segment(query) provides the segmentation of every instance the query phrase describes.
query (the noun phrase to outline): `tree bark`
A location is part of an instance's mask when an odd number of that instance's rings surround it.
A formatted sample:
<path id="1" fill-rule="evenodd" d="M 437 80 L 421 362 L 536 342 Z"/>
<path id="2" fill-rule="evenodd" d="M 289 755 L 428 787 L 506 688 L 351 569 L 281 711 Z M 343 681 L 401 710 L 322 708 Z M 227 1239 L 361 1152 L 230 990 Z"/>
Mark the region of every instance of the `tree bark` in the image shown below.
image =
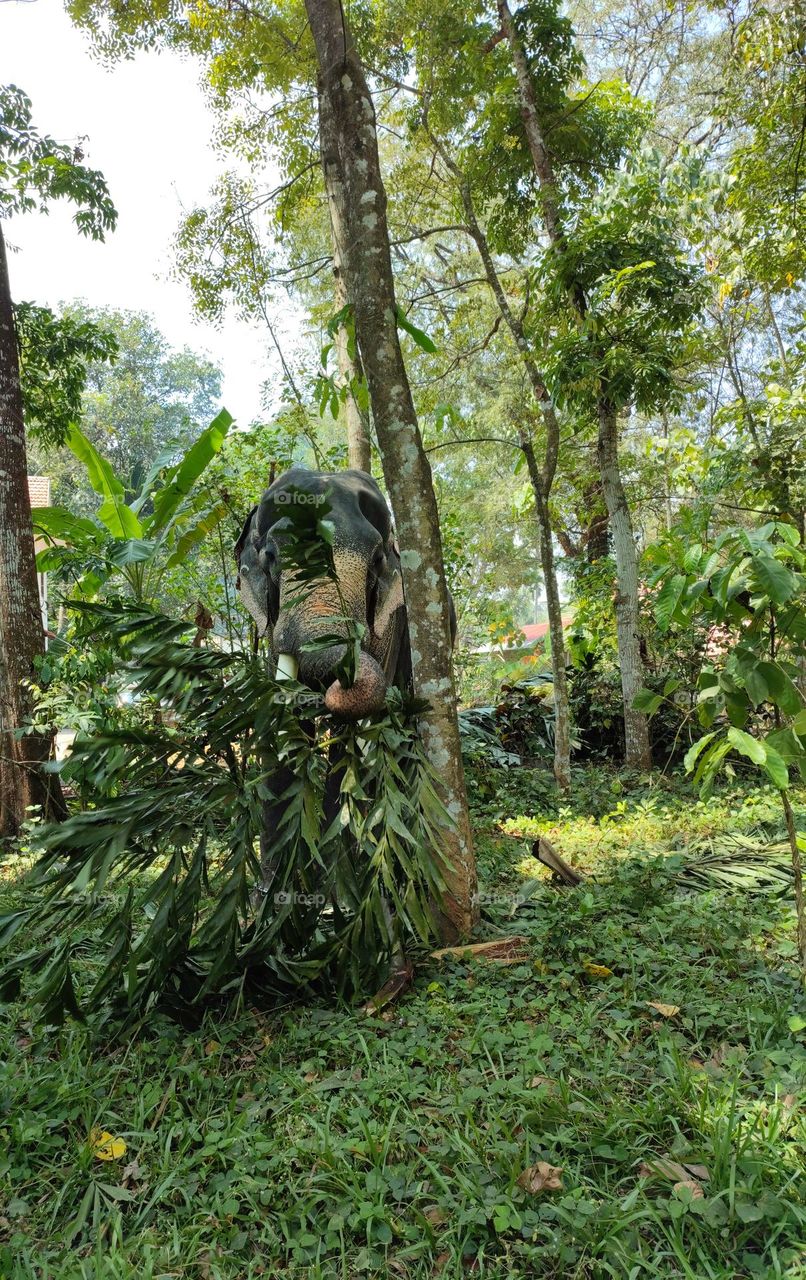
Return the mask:
<path id="1" fill-rule="evenodd" d="M 0 837 L 18 834 L 29 806 L 39 806 L 46 817 L 63 817 L 64 806 L 57 777 L 41 773 L 41 765 L 50 757 L 51 738 L 29 734 L 19 738 L 14 733 L 30 719 L 33 701 L 26 683 L 35 676 L 35 659 L 44 653 L 44 635 L 36 573 L 33 529 L 27 479 L 27 461 L 16 336 L 3 231 L 0 221 Z"/>
<path id="2" fill-rule="evenodd" d="M 571 785 L 570 766 L 570 718 L 565 647 L 561 603 L 555 566 L 551 524 L 548 505 L 548 495 L 538 467 L 531 439 L 525 436 L 520 439 L 532 483 L 539 526 L 539 543 L 546 595 L 551 653 L 555 718 L 554 772 L 556 782 L 561 789 L 567 790 Z"/>
<path id="3" fill-rule="evenodd" d="M 559 422 L 543 378 L 536 363 L 521 322 L 512 310 L 497 271 L 486 236 L 477 218 L 469 184 L 447 149 L 434 135 L 428 134 L 443 162 L 455 178 L 467 223 L 467 230 L 477 247 L 489 286 L 520 355 L 546 429 L 546 445 L 542 471 L 539 466 L 530 434 L 521 427 L 519 436 L 534 494 L 539 548 L 546 592 L 554 691 L 555 729 L 554 774 L 560 789 L 570 788 L 570 717 L 565 646 L 560 597 L 555 565 L 549 506 L 549 498 L 559 455 Z"/>
<path id="4" fill-rule="evenodd" d="M 551 158 L 545 145 L 537 103 L 525 52 L 515 29 L 512 15 L 507 0 L 499 0 L 498 7 L 502 32 L 509 45 L 518 86 L 522 118 L 532 161 L 539 184 L 544 222 L 550 241 L 560 248 L 565 247 L 566 239 L 560 214 L 557 186 Z"/>
<path id="5" fill-rule="evenodd" d="M 616 416 L 608 400 L 606 387 L 601 385 L 596 399 L 599 424 L 598 456 L 604 496 L 610 520 L 618 578 L 616 613 L 618 644 L 624 702 L 626 765 L 650 770 L 651 756 L 647 718 L 633 709 L 632 700 L 642 684 L 643 667 L 638 636 L 638 583 L 637 558 L 630 514 L 620 473 Z M 514 24 L 508 0 L 497 0 L 502 32 L 509 45 L 518 86 L 522 118 L 533 165 L 540 189 L 544 226 L 552 245 L 561 251 L 567 246 L 552 161 L 545 143 L 539 111 L 527 59 Z M 588 308 L 585 292 L 579 279 L 570 283 L 569 299 L 580 323 L 584 321 Z"/>
<path id="6" fill-rule="evenodd" d="M 349 467 L 371 473 L 371 443 L 368 413 L 363 413 L 350 387 L 364 378 L 359 355 L 354 358 L 350 355 L 347 325 L 341 325 L 334 336 L 338 369 L 342 382 L 348 389 L 340 411 L 347 438 Z M 343 207 L 344 199 L 341 173 L 332 166 L 324 175 L 327 191 L 333 253 L 334 299 L 337 312 L 342 311 L 350 301 L 344 275 L 344 251 L 342 242 L 345 230 L 340 221 L 334 219 L 334 211 Z"/>
<path id="7" fill-rule="evenodd" d="M 363 372 L 358 354 L 354 360 L 349 352 L 349 336 L 346 326 L 341 325 L 335 336 L 335 344 L 338 368 L 343 384 L 349 389 L 342 404 L 341 413 L 347 438 L 349 467 L 371 473 L 371 444 L 368 413 L 362 411 L 351 389 L 352 385 L 363 378 Z M 340 312 L 349 302 L 343 271 L 342 257 L 334 229 L 333 234 L 334 256 L 334 289 L 336 309 Z"/>
<path id="8" fill-rule="evenodd" d="M 587 563 L 592 564 L 608 555 L 609 551 L 609 517 L 606 510 L 591 514 L 601 507 L 603 496 L 601 481 L 601 475 L 596 482 L 585 489 L 585 496 L 587 500 L 588 524 L 585 531 L 584 542 Z"/>
<path id="9" fill-rule="evenodd" d="M 306 0 L 306 10 L 317 53 L 320 143 L 331 217 L 342 255 L 345 286 L 354 310 L 357 341 L 366 375 L 385 480 L 391 498 L 400 545 L 411 640 L 414 689 L 431 704 L 420 721 L 425 751 L 441 783 L 442 796 L 454 823 L 443 843 L 447 891 L 442 906 L 445 938 L 467 936 L 477 919 L 477 885 L 461 757 L 451 662 L 451 630 L 437 509 L 430 468 L 423 448 L 398 336 L 395 297 L 386 213 L 386 196 L 379 163 L 374 108 L 363 71 L 339 0 Z"/>
<path id="10" fill-rule="evenodd" d="M 644 771 L 651 769 L 651 749 L 646 715 L 634 709 L 633 702 L 643 683 L 643 665 L 640 648 L 637 556 L 630 513 L 621 477 L 618 458 L 618 425 L 615 410 L 603 396 L 599 402 L 598 457 L 604 495 L 608 511 L 617 576 L 617 589 L 615 605 L 619 659 L 624 707 L 625 739 L 625 765 Z"/>

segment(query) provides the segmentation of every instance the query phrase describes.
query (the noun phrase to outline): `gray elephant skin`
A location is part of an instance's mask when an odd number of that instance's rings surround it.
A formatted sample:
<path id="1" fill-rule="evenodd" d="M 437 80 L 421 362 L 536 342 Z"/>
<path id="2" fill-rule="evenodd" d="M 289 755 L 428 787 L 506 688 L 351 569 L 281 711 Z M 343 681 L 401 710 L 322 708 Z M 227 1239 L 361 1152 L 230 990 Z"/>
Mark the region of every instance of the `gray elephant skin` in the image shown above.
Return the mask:
<path id="1" fill-rule="evenodd" d="M 386 500 L 370 475 L 357 470 L 329 473 L 294 467 L 272 483 L 247 519 L 235 549 L 239 572 L 238 590 L 262 637 L 268 636 L 274 660 L 287 653 L 298 661 L 298 680 L 314 690 L 322 690 L 327 710 L 354 720 L 382 708 L 389 685 L 405 688 L 411 680 L 411 659 L 400 562 Z M 307 585 L 302 595 L 282 569 L 283 540 L 290 503 L 326 501 L 330 507 L 325 516 L 334 528 L 333 559 L 341 595 L 329 579 Z M 347 647 L 337 643 L 310 653 L 303 647 L 324 637 L 345 634 L 344 613 L 365 626 L 355 683 L 346 691 L 335 678 L 335 670 Z"/>

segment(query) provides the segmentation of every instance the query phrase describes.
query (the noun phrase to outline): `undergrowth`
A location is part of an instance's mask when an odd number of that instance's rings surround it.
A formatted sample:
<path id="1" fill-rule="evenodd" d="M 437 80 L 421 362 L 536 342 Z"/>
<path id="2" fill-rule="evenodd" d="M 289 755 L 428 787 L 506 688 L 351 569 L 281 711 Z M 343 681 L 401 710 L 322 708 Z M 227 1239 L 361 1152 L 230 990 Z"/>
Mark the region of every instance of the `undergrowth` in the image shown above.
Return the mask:
<path id="1" fill-rule="evenodd" d="M 549 831 L 564 855 L 593 873 L 577 890 L 526 881 L 535 868 L 522 860 L 527 846 L 502 832 L 501 796 L 475 797 L 486 937 L 514 937 L 496 961 L 452 957 L 420 967 L 412 991 L 381 1018 L 321 1002 L 269 1010 L 243 1006 L 190 1032 L 163 1018 L 124 1044 L 72 1023 L 58 1031 L 36 1030 L 24 1006 L 8 1006 L 0 1021 L 0 1275 L 5 1280 L 156 1280 L 249 1280 L 253 1277 L 497 1277 L 653 1277 L 721 1280 L 806 1274 L 806 1207 L 804 1203 L 806 1011 L 794 957 L 793 915 L 786 894 L 682 890 L 675 876 L 675 851 L 722 830 L 772 831 L 773 812 L 764 793 L 725 792 L 700 808 L 690 795 L 663 788 L 658 799 L 601 772 L 578 777 L 570 812 L 505 801 L 511 818 Z M 3 903 L 14 903 L 17 862 L 0 862 Z M 98 1129 L 126 1146 L 103 1147 Z M 538 1190 L 543 1167 L 559 1170 Z M 609 808 L 594 798 L 611 787 Z"/>

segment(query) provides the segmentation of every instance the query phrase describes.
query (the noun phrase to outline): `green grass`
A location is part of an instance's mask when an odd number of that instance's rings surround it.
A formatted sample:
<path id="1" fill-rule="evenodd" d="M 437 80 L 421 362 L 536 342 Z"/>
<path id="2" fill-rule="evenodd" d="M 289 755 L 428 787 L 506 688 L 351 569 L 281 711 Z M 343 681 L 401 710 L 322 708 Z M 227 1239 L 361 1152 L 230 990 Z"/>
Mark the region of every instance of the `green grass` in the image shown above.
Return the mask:
<path id="1" fill-rule="evenodd" d="M 431 961 L 419 969 L 414 989 L 383 1019 L 321 1004 L 209 1020 L 193 1034 L 165 1020 L 128 1044 L 94 1039 L 80 1026 L 45 1032 L 31 1027 L 23 1007 L 8 1009 L 0 1021 L 0 1277 L 4 1280 L 108 1280 L 396 1277 L 636 1277 L 734 1280 L 738 1277 L 806 1277 L 806 1132 L 802 1100 L 806 1072 L 806 1009 L 794 959 L 793 916 L 787 900 L 763 895 L 680 892 L 671 862 L 657 855 L 727 830 L 772 829 L 778 815 L 771 793 L 724 793 L 704 806 L 671 789 L 629 789 L 602 772 L 581 777 L 572 804 L 558 814 L 539 774 L 506 779 L 476 810 L 487 934 L 514 932 L 527 939 L 512 963 Z M 575 891 L 540 882 L 527 902 L 517 906 L 517 890 L 534 868 L 524 859 L 528 845 L 502 833 L 507 816 L 528 835 L 540 828 L 594 876 Z M 641 1177 L 640 1167 L 662 1156 L 707 1168 L 700 1197 L 664 1176 Z M 540 1160 L 562 1169 L 562 1188 L 531 1195 L 517 1179 Z M 87 1136 L 96 1125 L 126 1141 L 122 1158 L 104 1163 L 92 1154 Z M 0 896 L 14 899 L 14 861 L 0 862 Z M 669 1018 L 648 1007 L 650 1000 L 680 1008 Z M 591 977 L 588 964 L 613 971 Z"/>

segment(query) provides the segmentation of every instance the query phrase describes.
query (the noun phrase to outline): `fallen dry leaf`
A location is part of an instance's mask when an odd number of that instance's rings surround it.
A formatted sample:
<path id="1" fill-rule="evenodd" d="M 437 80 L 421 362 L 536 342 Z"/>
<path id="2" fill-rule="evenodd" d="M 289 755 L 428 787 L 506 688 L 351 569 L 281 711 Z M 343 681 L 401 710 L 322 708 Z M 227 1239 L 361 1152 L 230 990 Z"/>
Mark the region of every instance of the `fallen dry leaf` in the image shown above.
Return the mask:
<path id="1" fill-rule="evenodd" d="M 747 1054 L 746 1046 L 740 1045 L 731 1045 L 726 1042 L 722 1042 L 706 1062 L 705 1066 L 708 1071 L 719 1072 L 731 1058 L 735 1059 L 743 1059 Z"/>
<path id="2" fill-rule="evenodd" d="M 658 1002 L 646 1001 L 646 1005 L 660 1013 L 663 1018 L 671 1018 L 677 1015 L 680 1011 L 680 1006 Z"/>
<path id="3" fill-rule="evenodd" d="M 562 1169 L 551 1165 L 543 1160 L 524 1170 L 517 1180 L 519 1185 L 530 1194 L 536 1195 L 542 1192 L 562 1189 Z"/>
<path id="4" fill-rule="evenodd" d="M 142 1171 L 137 1160 L 135 1159 L 124 1167 L 121 1177 L 121 1184 L 125 1187 L 142 1182 Z"/>
<path id="5" fill-rule="evenodd" d="M 199 1272 L 200 1280 L 213 1280 L 214 1273 L 212 1269 L 213 1259 L 222 1256 L 222 1252 L 220 1245 L 216 1245 L 214 1250 L 206 1250 L 199 1254 L 196 1264 Z"/>
<path id="6" fill-rule="evenodd" d="M 535 1075 L 529 1082 L 529 1088 L 538 1088 L 544 1086 L 550 1088 L 554 1088 L 554 1081 L 549 1078 L 542 1075 Z"/>
<path id="7" fill-rule="evenodd" d="M 584 971 L 587 976 L 593 978 L 604 978 L 613 976 L 613 971 L 607 966 L 595 964 L 590 962 L 585 962 L 583 966 Z"/>
<path id="8" fill-rule="evenodd" d="M 695 1179 L 691 1178 L 676 1182 L 672 1191 L 677 1192 L 684 1188 L 690 1190 L 692 1199 L 700 1199 L 704 1198 L 704 1191 L 699 1181 Z"/>
<path id="9" fill-rule="evenodd" d="M 127 1148 L 124 1140 L 98 1128 L 93 1128 L 89 1135 L 89 1144 L 95 1158 L 105 1161 L 117 1160 L 125 1153 Z"/>
<path id="10" fill-rule="evenodd" d="M 438 1225 L 442 1223 L 446 1220 L 446 1212 L 440 1206 L 434 1205 L 430 1205 L 424 1211 L 424 1216 L 431 1225 Z"/>
<path id="11" fill-rule="evenodd" d="M 699 1182 L 710 1180 L 710 1174 L 707 1168 L 703 1165 L 676 1162 L 668 1156 L 661 1156 L 647 1162 L 643 1162 L 639 1167 L 639 1176 L 643 1178 L 652 1177 L 663 1177 L 675 1182 L 686 1182 L 693 1179 Z"/>

